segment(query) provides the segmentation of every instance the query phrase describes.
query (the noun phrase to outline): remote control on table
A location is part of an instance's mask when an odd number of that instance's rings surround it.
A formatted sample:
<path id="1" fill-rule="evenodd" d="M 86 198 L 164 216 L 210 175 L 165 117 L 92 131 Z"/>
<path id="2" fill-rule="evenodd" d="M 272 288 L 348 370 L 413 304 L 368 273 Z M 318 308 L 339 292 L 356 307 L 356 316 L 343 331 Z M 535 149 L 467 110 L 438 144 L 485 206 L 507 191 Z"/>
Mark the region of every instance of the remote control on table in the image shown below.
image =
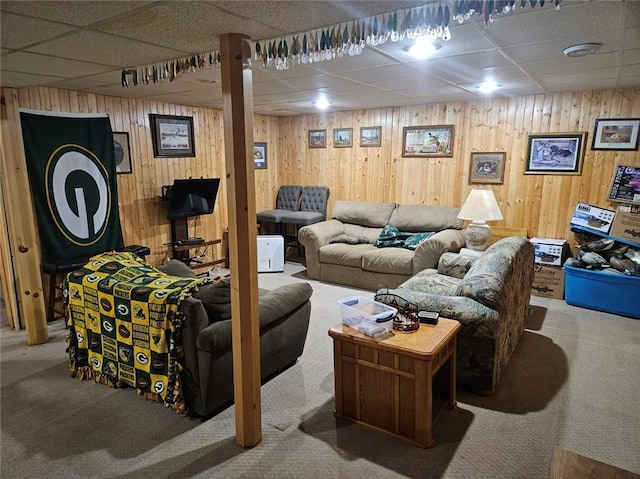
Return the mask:
<path id="1" fill-rule="evenodd" d="M 432 324 L 434 325 L 438 323 L 439 312 L 422 311 L 418 311 L 418 317 L 420 321 L 420 323 L 427 324 Z"/>

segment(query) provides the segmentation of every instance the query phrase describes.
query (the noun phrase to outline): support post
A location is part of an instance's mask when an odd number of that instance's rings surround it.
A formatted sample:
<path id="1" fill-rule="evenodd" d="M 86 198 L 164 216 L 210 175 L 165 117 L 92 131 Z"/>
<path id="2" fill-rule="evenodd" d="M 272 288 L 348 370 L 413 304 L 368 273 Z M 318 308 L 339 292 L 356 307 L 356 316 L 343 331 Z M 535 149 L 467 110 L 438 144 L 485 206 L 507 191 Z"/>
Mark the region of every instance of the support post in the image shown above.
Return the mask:
<path id="1" fill-rule="evenodd" d="M 224 132 L 229 216 L 229 264 L 231 276 L 232 336 L 236 431 L 236 443 L 242 447 L 253 447 L 261 441 L 260 355 L 256 230 L 255 186 L 253 152 L 253 105 L 250 37 L 241 34 L 229 33 L 220 36 L 221 50 Z"/>
<path id="2" fill-rule="evenodd" d="M 0 193 L 3 197 L 4 210 L 7 229 L 9 233 L 8 248 L 10 252 L 11 262 L 2 269 L 2 282 L 15 280 L 15 299 L 6 297 L 12 324 L 19 325 L 17 312 L 26 329 L 28 345 L 44 344 L 49 340 L 40 264 L 40 249 L 35 221 L 35 212 L 31 196 L 22 137 L 17 89 L 3 89 L 0 119 L 2 126 L 1 131 L 2 139 L 0 143 Z M 8 252 L 4 251 L 3 260 L 8 259 Z"/>

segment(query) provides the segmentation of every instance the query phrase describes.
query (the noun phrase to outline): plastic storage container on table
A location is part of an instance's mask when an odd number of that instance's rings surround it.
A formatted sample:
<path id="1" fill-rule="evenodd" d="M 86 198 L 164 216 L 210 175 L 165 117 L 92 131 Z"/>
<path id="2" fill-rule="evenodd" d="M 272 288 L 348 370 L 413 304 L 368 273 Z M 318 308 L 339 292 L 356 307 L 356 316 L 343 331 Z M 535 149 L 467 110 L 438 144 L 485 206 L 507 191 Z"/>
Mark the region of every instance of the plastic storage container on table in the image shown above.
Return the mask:
<path id="1" fill-rule="evenodd" d="M 374 301 L 370 299 L 358 296 L 344 298 L 339 301 L 341 312 L 342 322 L 347 325 L 369 336 L 375 336 L 388 333 L 392 330 L 393 319 L 397 313 L 397 309 L 388 305 Z"/>
<path id="2" fill-rule="evenodd" d="M 629 317 L 640 319 L 640 277 L 628 276 L 610 272 L 588 270 L 565 265 L 565 300 L 568 304 Z"/>

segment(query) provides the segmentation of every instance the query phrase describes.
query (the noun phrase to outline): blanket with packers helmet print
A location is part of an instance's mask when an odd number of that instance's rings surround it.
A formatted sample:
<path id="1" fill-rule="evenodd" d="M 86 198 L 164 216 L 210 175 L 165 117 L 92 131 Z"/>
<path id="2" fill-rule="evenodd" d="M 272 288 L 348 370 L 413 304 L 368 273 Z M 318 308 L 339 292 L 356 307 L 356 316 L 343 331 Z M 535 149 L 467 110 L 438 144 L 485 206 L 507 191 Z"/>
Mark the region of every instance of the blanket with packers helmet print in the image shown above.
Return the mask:
<path id="1" fill-rule="evenodd" d="M 184 323 L 184 314 L 179 311 L 180 302 L 202 285 L 216 281 L 209 278 L 186 278 L 169 276 L 152 267 L 136 255 L 129 253 L 108 252 L 94 256 L 80 269 L 68 274 L 64 282 L 64 301 L 69 334 L 68 340 L 71 372 L 80 379 L 90 379 L 114 387 L 134 386 L 139 394 L 161 403 L 179 413 L 187 412 L 180 380 L 181 359 L 183 355 L 180 331 Z"/>

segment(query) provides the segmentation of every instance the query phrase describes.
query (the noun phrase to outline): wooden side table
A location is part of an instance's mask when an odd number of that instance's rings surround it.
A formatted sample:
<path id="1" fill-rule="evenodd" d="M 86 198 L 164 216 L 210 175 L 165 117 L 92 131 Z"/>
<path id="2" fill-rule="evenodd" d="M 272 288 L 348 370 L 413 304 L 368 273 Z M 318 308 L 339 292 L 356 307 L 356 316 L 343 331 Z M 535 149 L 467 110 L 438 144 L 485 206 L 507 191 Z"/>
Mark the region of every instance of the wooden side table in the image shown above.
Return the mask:
<path id="1" fill-rule="evenodd" d="M 335 325 L 328 331 L 334 342 L 335 396 L 335 416 L 349 420 L 394 435 L 421 447 L 430 447 L 433 442 L 433 424 L 445 407 L 454 410 L 456 402 L 456 335 L 461 326 L 457 321 L 441 318 L 437 326 L 422 324 L 415 333 L 398 333 L 380 340 L 371 338 L 344 324 Z"/>

